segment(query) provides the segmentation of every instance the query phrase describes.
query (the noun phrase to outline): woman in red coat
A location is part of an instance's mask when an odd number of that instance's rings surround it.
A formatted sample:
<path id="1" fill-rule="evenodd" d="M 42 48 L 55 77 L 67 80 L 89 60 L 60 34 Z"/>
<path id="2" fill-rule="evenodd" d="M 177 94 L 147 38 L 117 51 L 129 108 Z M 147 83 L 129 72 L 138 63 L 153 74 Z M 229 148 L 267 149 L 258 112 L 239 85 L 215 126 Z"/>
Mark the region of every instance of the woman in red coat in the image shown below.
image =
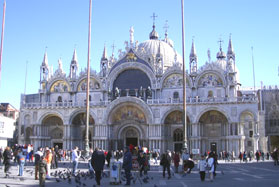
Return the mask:
<path id="1" fill-rule="evenodd" d="M 174 160 L 175 172 L 176 173 L 178 173 L 178 169 L 180 160 L 180 157 L 178 152 L 177 151 L 174 155 L 173 162 Z"/>

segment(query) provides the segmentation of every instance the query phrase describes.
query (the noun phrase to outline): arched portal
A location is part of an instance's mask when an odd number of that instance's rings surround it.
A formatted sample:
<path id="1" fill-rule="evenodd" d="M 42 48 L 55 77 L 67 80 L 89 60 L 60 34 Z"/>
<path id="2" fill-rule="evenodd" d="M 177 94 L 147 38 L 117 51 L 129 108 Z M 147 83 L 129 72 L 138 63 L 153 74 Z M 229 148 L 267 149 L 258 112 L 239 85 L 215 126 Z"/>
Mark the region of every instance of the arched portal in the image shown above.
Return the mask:
<path id="1" fill-rule="evenodd" d="M 201 143 L 201 153 L 203 153 L 209 151 L 215 151 L 216 153 L 219 151 L 227 150 L 228 148 L 228 143 L 226 140 L 222 139 L 222 137 L 227 136 L 228 125 L 228 121 L 224 114 L 216 110 L 212 110 L 204 113 L 199 120 L 200 127 L 200 133 L 202 138 Z"/>
<path id="2" fill-rule="evenodd" d="M 82 112 L 83 113 L 79 113 L 73 118 L 71 128 L 71 134 L 72 144 L 73 146 L 77 146 L 82 149 L 84 148 L 85 133 L 86 119 L 86 113 Z M 92 143 L 93 125 L 95 124 L 95 120 L 93 119 L 91 115 L 90 114 L 89 121 L 89 132 L 88 136 L 89 140 L 89 146 L 92 147 Z"/>
<path id="3" fill-rule="evenodd" d="M 44 138 L 45 136 L 44 140 L 41 140 L 44 142 L 42 146 L 47 146 L 52 147 L 56 146 L 63 147 L 64 128 L 63 122 L 61 118 L 55 115 L 49 115 L 45 117 L 42 122 L 41 134 Z"/>
<path id="4" fill-rule="evenodd" d="M 163 131 L 165 140 L 165 150 L 169 150 L 180 151 L 182 150 L 183 142 L 183 136 L 184 138 L 183 131 L 183 112 L 179 110 L 175 110 L 175 111 L 170 112 L 166 117 L 164 121 Z M 188 138 L 190 134 L 190 121 L 188 115 L 187 117 L 187 134 Z"/>
<path id="5" fill-rule="evenodd" d="M 125 103 L 113 109 L 109 117 L 109 120 L 110 126 L 112 133 L 111 132 L 109 147 L 112 149 L 123 149 L 123 147 L 128 145 L 139 146 L 143 147 L 148 146 L 147 144 L 148 142 L 146 136 L 148 125 L 147 127 L 147 122 L 145 114 L 141 108 L 131 103 Z"/>

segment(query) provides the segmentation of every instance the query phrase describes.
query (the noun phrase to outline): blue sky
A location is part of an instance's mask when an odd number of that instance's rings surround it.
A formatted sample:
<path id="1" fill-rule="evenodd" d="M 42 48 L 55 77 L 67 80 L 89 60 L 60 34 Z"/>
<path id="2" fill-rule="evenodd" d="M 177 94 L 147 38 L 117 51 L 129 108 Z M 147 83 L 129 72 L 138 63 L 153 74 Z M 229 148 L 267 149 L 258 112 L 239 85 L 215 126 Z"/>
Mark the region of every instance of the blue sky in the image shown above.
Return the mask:
<path id="1" fill-rule="evenodd" d="M 89 6 L 89 0 L 7 0 L 5 32 L 0 92 L 0 102 L 8 102 L 19 109 L 20 103 L 20 96 L 24 91 L 25 69 L 28 60 L 28 70 L 26 90 L 26 94 L 37 93 L 39 88 L 40 68 L 45 50 L 47 50 L 49 63 L 56 70 L 58 66 L 58 58 L 62 59 L 64 71 L 68 74 L 70 61 L 75 47 L 76 47 L 80 68 L 85 69 L 87 62 L 88 18 Z M 236 65 L 239 70 L 241 84 L 246 87 L 253 86 L 253 79 L 251 46 L 253 46 L 256 78 L 256 86 L 260 86 L 261 81 L 266 85 L 276 85 L 278 81 L 278 62 L 279 26 L 278 22 L 279 14 L 279 1 L 275 0 L 236 0 L 232 1 L 214 0 L 207 1 L 203 0 L 190 1 L 185 0 L 185 59 L 187 70 L 189 62 L 188 58 L 192 39 L 194 37 L 198 58 L 198 67 L 202 66 L 207 59 L 207 50 L 210 49 L 213 61 L 219 49 L 218 41 L 220 37 L 224 40 L 223 49 L 226 53 L 230 32 L 232 36 L 233 45 L 236 55 Z M 162 39 L 164 38 L 164 24 L 167 19 L 169 26 L 169 37 L 174 41 L 176 50 L 181 54 L 181 0 L 93 0 L 92 17 L 92 35 L 91 66 L 99 72 L 99 64 L 103 49 L 106 43 L 109 56 L 112 52 L 112 43 L 116 46 L 116 52 L 120 49 L 124 49 L 124 42 L 129 40 L 129 27 L 134 26 L 134 37 L 140 43 L 147 40 L 152 28 L 152 16 L 153 12 L 158 16 L 156 20 L 156 29 Z M 0 0 L 0 17 L 2 21 L 3 0 Z"/>

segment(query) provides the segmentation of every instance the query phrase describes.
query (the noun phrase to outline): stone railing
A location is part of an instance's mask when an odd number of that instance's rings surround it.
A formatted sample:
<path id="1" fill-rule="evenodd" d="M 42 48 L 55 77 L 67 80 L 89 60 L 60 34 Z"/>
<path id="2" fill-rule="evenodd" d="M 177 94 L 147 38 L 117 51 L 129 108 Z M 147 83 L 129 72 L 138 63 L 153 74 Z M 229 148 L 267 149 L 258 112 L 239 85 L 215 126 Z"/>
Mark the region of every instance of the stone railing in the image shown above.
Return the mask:
<path id="1" fill-rule="evenodd" d="M 237 102 L 239 103 L 254 102 L 258 101 L 256 97 L 237 97 L 229 98 L 225 97 L 213 98 L 201 98 L 195 97 L 197 98 L 187 98 L 186 102 L 188 103 L 186 104 L 204 103 L 224 103 Z M 147 104 L 174 104 L 183 103 L 183 100 L 179 99 L 167 98 L 165 99 L 147 99 Z"/>
<path id="2" fill-rule="evenodd" d="M 256 102 L 258 101 L 256 97 L 252 97 L 250 96 L 248 97 L 240 97 L 228 98 L 224 97 L 214 98 L 197 98 L 199 97 L 193 98 L 187 98 L 186 102 L 188 103 L 186 104 L 192 104 L 213 103 L 229 103 L 234 102 L 241 103 Z M 59 108 L 80 107 L 86 107 L 86 102 L 79 102 L 63 101 L 61 102 L 54 102 L 34 103 L 28 103 L 22 104 L 23 109 L 24 108 Z M 147 99 L 146 102 L 148 104 L 179 104 L 183 103 L 183 100 L 179 99 L 167 98 L 163 99 Z M 96 101 L 92 102 L 91 100 L 90 105 L 91 106 L 104 106 L 108 105 L 111 101 Z"/>
<path id="3" fill-rule="evenodd" d="M 53 102 L 35 103 L 26 103 L 22 104 L 22 107 L 25 108 L 57 108 L 80 107 L 86 107 L 86 102 L 75 102 L 67 101 L 63 101 L 61 102 Z M 92 102 L 92 101 L 88 104 L 91 106 L 102 106 L 106 105 L 111 102 L 109 101 L 98 101 Z"/>

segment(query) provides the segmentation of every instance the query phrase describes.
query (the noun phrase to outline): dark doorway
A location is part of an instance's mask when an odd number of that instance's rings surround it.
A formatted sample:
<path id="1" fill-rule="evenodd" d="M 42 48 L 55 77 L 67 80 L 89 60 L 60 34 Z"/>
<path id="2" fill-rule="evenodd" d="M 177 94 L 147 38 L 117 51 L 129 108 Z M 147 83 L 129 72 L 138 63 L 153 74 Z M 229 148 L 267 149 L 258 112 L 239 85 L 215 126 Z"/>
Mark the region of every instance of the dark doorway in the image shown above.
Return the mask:
<path id="1" fill-rule="evenodd" d="M 53 147 L 58 146 L 59 149 L 63 149 L 63 143 L 53 143 Z"/>
<path id="2" fill-rule="evenodd" d="M 126 146 L 129 146 L 131 144 L 134 146 L 138 146 L 138 139 L 136 138 L 126 138 Z"/>
<path id="3" fill-rule="evenodd" d="M 175 152 L 180 152 L 181 154 L 182 148 L 182 143 L 175 143 L 174 146 L 175 144 L 174 149 Z"/>
<path id="4" fill-rule="evenodd" d="M 213 152 L 217 153 L 217 145 L 215 142 L 210 144 L 211 146 L 211 151 L 215 151 Z"/>

